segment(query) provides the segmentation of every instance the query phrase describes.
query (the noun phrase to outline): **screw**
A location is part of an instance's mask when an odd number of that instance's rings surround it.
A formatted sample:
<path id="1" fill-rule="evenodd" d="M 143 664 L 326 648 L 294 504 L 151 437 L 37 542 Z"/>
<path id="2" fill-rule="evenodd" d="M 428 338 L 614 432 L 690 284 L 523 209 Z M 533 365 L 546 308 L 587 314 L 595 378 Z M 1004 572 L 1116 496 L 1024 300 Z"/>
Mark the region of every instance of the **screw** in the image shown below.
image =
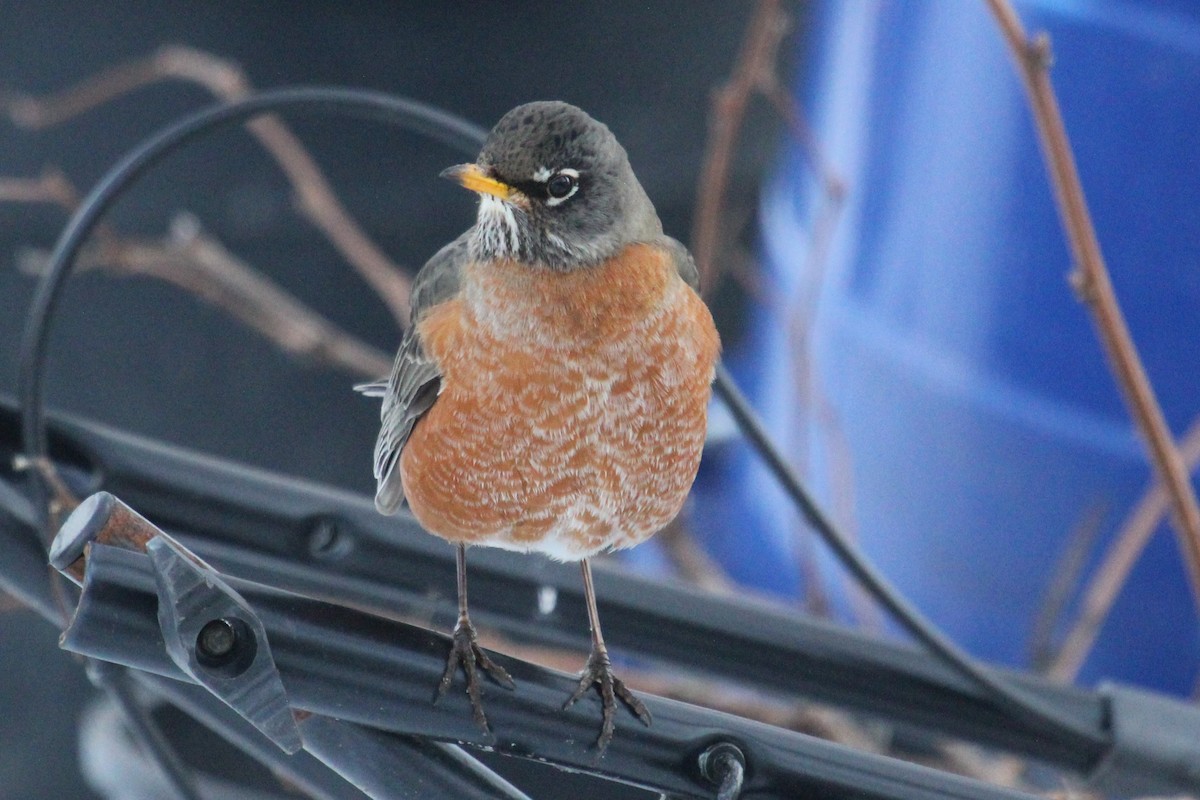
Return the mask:
<path id="1" fill-rule="evenodd" d="M 236 652 L 238 641 L 238 630 L 234 623 L 224 618 L 218 618 L 208 622 L 201 628 L 196 641 L 197 658 L 204 666 L 215 667 L 221 666 L 231 661 Z"/>
<path id="2" fill-rule="evenodd" d="M 700 755 L 698 763 L 701 773 L 705 778 L 718 787 L 717 800 L 737 800 L 741 792 L 745 774 L 746 759 L 740 748 L 730 742 L 720 742 L 711 746 Z"/>

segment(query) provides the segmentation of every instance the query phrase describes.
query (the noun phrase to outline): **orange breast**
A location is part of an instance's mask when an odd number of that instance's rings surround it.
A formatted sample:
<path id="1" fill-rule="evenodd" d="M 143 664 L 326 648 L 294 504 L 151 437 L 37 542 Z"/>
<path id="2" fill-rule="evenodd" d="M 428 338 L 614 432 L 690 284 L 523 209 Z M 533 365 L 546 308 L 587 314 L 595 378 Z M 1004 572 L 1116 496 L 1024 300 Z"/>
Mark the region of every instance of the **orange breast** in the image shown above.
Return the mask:
<path id="1" fill-rule="evenodd" d="M 562 274 L 510 263 L 466 266 L 460 296 L 431 310 L 419 324 L 424 347 L 443 372 L 442 391 L 433 407 L 417 424 L 401 457 L 402 481 L 412 511 L 429 531 L 451 540 L 541 552 L 563 559 L 579 559 L 604 549 L 631 546 L 647 538 L 676 516 L 694 479 L 705 435 L 707 403 L 719 344 L 708 308 L 677 274 L 668 256 L 653 246 L 636 244 L 601 266 Z"/>

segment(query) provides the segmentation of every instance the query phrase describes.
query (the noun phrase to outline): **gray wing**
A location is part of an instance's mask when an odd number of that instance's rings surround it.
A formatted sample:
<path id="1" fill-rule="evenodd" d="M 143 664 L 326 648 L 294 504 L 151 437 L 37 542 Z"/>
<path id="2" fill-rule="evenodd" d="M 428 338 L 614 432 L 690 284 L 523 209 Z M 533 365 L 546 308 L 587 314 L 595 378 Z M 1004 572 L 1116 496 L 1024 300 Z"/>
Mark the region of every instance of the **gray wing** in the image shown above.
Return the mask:
<path id="1" fill-rule="evenodd" d="M 388 379 L 360 385 L 354 388 L 368 396 L 382 398 L 381 427 L 374 451 L 374 475 L 377 482 L 376 507 L 383 514 L 394 514 L 405 500 L 398 465 L 402 451 L 416 423 L 435 403 L 441 386 L 441 373 L 437 365 L 424 351 L 416 324 L 429 309 L 454 297 L 459 291 L 461 269 L 467 258 L 468 231 L 436 253 L 417 274 L 413 282 L 411 305 L 411 323 L 403 338 Z"/>
<path id="2" fill-rule="evenodd" d="M 412 315 L 414 322 L 427 310 L 454 297 L 459 292 L 462 266 L 468 261 L 468 244 L 473 228 L 468 230 L 434 254 L 416 275 L 413 282 L 411 299 Z"/>
<path id="3" fill-rule="evenodd" d="M 669 236 L 663 235 L 658 238 L 658 243 L 667 249 L 671 254 L 680 277 L 694 290 L 699 292 L 699 275 L 697 267 L 692 256 L 684 244 Z"/>

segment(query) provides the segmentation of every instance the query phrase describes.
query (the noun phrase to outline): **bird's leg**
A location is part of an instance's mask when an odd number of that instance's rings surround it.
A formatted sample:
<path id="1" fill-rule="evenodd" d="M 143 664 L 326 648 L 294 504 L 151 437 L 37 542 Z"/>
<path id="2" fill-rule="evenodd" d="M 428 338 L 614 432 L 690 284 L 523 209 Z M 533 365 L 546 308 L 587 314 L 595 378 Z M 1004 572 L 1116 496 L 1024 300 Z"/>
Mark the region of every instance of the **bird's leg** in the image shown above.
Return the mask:
<path id="1" fill-rule="evenodd" d="M 480 667 L 499 684 L 509 689 L 515 689 L 514 681 L 505 670 L 491 660 L 478 644 L 476 631 L 468 616 L 466 567 L 465 560 L 466 545 L 459 542 L 456 547 L 457 585 L 459 608 L 459 616 L 452 635 L 452 644 L 443 675 L 439 683 L 434 700 L 435 705 L 449 688 L 460 664 L 466 677 L 467 691 L 472 708 L 474 720 L 485 730 L 490 730 L 482 706 L 481 689 L 476 666 Z"/>
<path id="2" fill-rule="evenodd" d="M 592 642 L 592 650 L 575 690 L 564 705 L 564 710 L 579 699 L 594 685 L 598 685 L 602 707 L 602 720 L 601 733 L 595 745 L 601 755 L 612 740 L 615 728 L 615 699 L 619 698 L 647 727 L 651 724 L 651 714 L 644 705 L 613 673 L 610 659 L 602 635 L 589 560 L 584 559 L 581 564 Z"/>

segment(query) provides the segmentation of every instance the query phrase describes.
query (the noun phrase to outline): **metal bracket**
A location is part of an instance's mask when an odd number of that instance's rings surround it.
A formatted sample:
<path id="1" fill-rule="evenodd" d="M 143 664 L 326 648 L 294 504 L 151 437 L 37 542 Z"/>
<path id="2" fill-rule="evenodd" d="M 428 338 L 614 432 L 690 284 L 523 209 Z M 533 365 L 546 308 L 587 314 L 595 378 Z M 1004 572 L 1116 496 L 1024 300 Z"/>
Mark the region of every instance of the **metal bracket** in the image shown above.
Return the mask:
<path id="1" fill-rule="evenodd" d="M 1123 685 L 1106 683 L 1098 691 L 1108 699 L 1114 744 L 1110 755 L 1091 777 L 1089 784 L 1108 794 L 1122 795 L 1143 792 L 1146 786 L 1163 786 L 1177 792 L 1188 792 L 1200 784 L 1200 740 L 1196 735 L 1200 728 L 1200 709 L 1165 696 Z"/>
<path id="2" fill-rule="evenodd" d="M 265 628 L 248 603 L 214 571 L 164 534 L 149 540 L 145 548 L 154 566 L 159 601 L 157 613 L 167 652 L 179 668 L 240 714 L 288 754 L 302 749 L 303 741 L 270 649 Z"/>
<path id="3" fill-rule="evenodd" d="M 180 670 L 236 711 L 284 751 L 292 755 L 303 747 L 301 735 L 269 646 L 265 627 L 245 599 L 222 579 L 218 572 L 113 495 L 103 491 L 89 497 L 67 518 L 51 546 L 50 564 L 72 578 L 82 583 L 88 549 L 95 544 L 145 553 L 152 563 L 158 599 L 158 620 L 167 654 Z"/>

